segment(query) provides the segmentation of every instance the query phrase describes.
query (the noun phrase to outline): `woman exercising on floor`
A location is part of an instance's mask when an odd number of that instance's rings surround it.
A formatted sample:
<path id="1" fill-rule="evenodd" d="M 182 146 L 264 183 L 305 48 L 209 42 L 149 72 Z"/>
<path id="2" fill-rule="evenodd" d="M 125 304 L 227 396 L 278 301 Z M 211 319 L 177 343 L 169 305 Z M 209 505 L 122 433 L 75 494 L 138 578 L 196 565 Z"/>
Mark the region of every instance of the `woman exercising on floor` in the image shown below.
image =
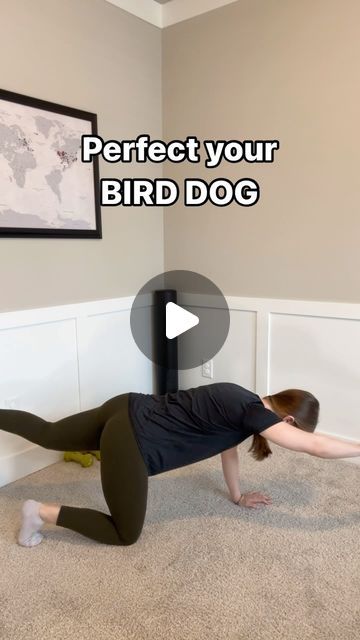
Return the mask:
<path id="1" fill-rule="evenodd" d="M 271 498 L 258 492 L 241 494 L 239 487 L 237 445 L 250 436 L 254 438 L 249 450 L 257 460 L 262 460 L 271 453 L 267 440 L 289 449 L 324 458 L 340 458 L 360 456 L 360 445 L 342 441 L 337 438 L 314 433 L 319 417 L 319 403 L 311 393 L 294 388 L 263 397 L 232 383 L 218 383 L 160 396 L 134 393 L 115 396 L 96 408 L 79 413 L 54 422 L 49 422 L 29 412 L 0 409 L 0 429 L 19 435 L 47 449 L 65 451 L 101 450 L 101 479 L 103 491 L 110 515 L 92 509 L 41 503 L 27 499 L 22 508 L 22 524 L 18 538 L 19 545 L 30 547 L 39 544 L 43 538 L 40 529 L 45 522 L 70 529 L 98 542 L 113 545 L 129 545 L 136 542 L 142 531 L 147 505 L 148 477 L 196 462 L 221 453 L 223 473 L 233 503 L 253 509 L 259 503 L 270 504 Z"/>

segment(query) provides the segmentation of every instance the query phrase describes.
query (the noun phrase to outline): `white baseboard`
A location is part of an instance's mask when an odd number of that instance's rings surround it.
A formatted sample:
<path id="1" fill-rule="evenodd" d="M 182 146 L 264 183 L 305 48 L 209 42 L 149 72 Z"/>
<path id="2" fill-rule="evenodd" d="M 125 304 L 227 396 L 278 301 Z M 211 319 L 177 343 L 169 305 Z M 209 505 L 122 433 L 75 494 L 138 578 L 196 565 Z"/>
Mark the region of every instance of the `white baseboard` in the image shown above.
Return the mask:
<path id="1" fill-rule="evenodd" d="M 8 484 L 42 469 L 63 459 L 63 453 L 50 451 L 35 445 L 21 452 L 19 452 L 0 457 L 0 487 Z"/>

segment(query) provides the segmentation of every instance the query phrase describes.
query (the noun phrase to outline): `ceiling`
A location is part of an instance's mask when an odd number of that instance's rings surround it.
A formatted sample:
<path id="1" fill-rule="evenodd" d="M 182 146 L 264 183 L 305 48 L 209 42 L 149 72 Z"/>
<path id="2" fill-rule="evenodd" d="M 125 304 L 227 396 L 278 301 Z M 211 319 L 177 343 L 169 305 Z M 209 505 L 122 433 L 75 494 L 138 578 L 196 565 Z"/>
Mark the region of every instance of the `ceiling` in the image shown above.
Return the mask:
<path id="1" fill-rule="evenodd" d="M 164 28 L 177 23 L 194 17 L 221 7 L 239 1 L 237 0 L 134 0 L 105 0 L 108 2 L 160 28 Z"/>

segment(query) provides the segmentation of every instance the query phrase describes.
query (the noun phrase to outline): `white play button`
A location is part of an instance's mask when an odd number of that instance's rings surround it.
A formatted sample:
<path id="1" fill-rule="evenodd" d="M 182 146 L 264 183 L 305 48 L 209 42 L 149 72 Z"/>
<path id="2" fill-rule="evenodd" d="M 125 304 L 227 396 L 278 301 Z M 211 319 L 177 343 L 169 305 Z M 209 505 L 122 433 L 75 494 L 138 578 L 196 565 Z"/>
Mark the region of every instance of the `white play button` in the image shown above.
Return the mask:
<path id="1" fill-rule="evenodd" d="M 157 366 L 162 369 L 165 377 L 176 370 L 182 371 L 196 368 L 212 359 L 222 348 L 228 335 L 230 324 L 230 314 L 227 302 L 219 288 L 209 279 L 195 272 L 183 270 L 173 270 L 158 274 L 147 281 L 138 292 L 132 304 L 130 316 L 130 325 L 133 338 L 140 351 Z M 177 352 L 177 364 L 169 358 Z"/>
<path id="2" fill-rule="evenodd" d="M 191 313 L 173 302 L 166 303 L 166 336 L 168 339 L 172 339 L 180 335 L 189 330 L 198 324 L 199 324 L 199 317 Z"/>

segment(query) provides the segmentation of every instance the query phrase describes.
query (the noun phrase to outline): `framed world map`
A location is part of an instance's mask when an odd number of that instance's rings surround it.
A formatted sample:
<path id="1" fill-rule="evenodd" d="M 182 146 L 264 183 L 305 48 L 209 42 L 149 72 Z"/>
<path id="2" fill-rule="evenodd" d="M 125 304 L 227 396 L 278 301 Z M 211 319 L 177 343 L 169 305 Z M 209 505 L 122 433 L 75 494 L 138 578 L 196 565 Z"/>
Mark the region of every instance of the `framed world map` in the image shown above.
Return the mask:
<path id="1" fill-rule="evenodd" d="M 94 158 L 92 163 L 82 163 L 81 158 L 81 135 L 97 135 L 97 115 L 92 113 L 0 89 L 0 236 L 102 238 L 99 198 L 99 177 L 98 158 Z"/>

